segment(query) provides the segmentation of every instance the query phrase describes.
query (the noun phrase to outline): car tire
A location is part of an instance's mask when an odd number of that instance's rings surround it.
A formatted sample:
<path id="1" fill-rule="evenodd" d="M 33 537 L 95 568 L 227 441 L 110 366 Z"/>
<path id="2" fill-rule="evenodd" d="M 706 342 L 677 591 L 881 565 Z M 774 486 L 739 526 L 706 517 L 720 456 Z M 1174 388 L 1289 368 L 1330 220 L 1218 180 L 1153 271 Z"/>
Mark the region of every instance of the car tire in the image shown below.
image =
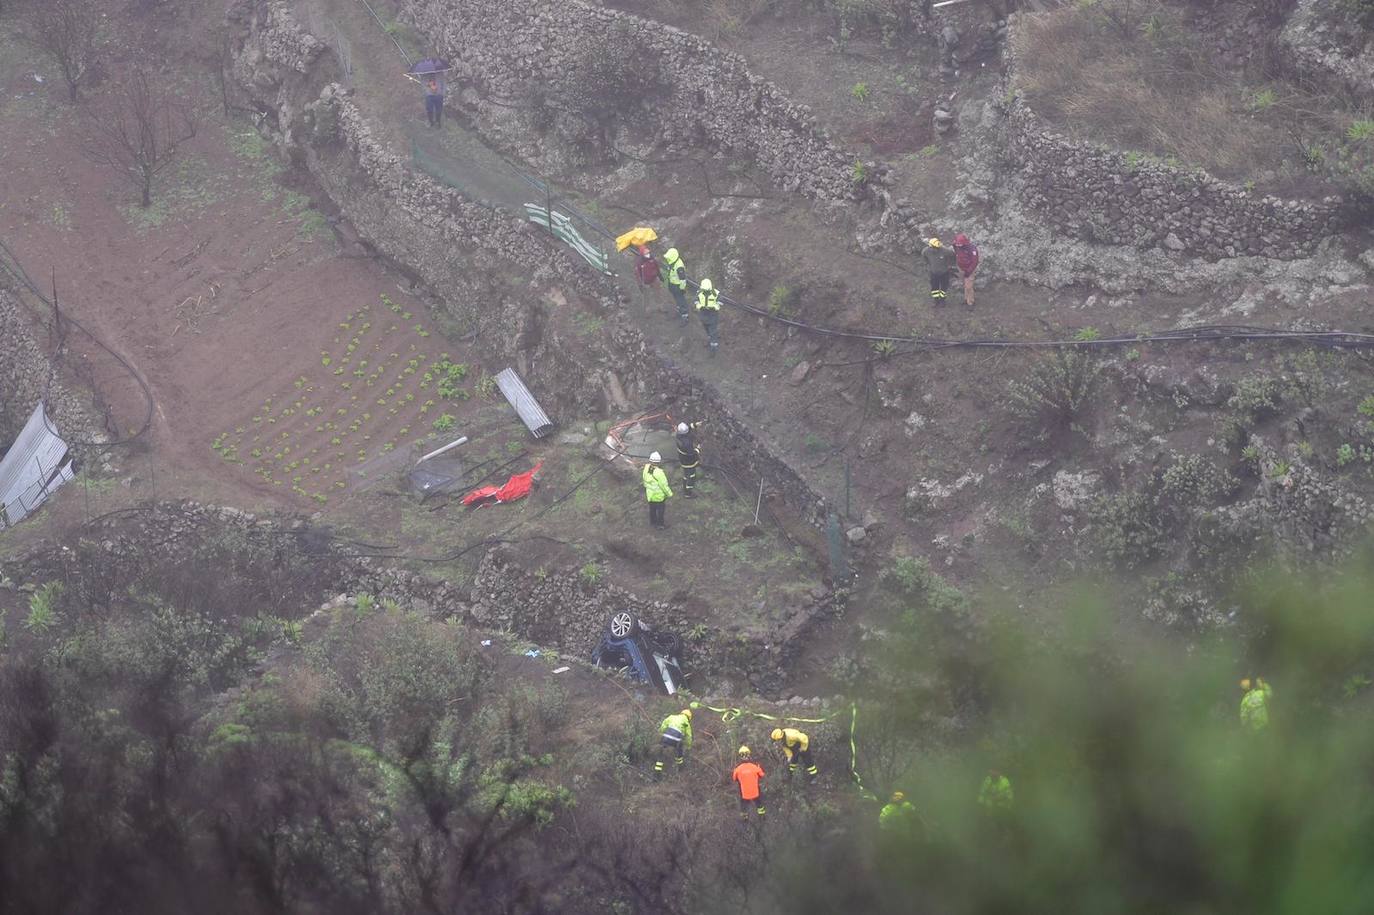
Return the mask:
<path id="1" fill-rule="evenodd" d="M 629 609 L 615 612 L 609 619 L 607 623 L 607 631 L 613 639 L 623 639 L 632 637 L 638 634 L 642 628 L 639 620 Z"/>

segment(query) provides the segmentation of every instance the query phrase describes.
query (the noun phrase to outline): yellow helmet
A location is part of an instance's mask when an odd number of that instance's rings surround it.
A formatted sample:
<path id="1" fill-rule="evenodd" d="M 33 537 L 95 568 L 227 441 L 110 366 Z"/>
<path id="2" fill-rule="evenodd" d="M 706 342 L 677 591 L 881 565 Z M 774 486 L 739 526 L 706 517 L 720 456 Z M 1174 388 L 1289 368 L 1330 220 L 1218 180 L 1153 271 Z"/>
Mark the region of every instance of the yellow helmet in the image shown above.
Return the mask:
<path id="1" fill-rule="evenodd" d="M 689 708 L 682 710 L 682 714 L 689 720 L 692 718 L 693 714 L 692 710 Z"/>
<path id="2" fill-rule="evenodd" d="M 700 290 L 709 291 L 713 289 L 713 285 L 711 280 L 708 278 L 702 280 L 699 285 Z"/>
<path id="3" fill-rule="evenodd" d="M 737 752 L 740 759 L 748 759 L 751 755 L 751 749 L 747 746 L 740 746 Z"/>
<path id="4" fill-rule="evenodd" d="M 1251 679 L 1247 677 L 1242 679 L 1239 684 L 1241 689 L 1246 690 L 1250 690 L 1252 683 Z"/>
<path id="5" fill-rule="evenodd" d="M 891 801 L 895 803 L 903 801 L 905 798 L 905 793 L 899 790 L 893 792 L 891 796 Z"/>
<path id="6" fill-rule="evenodd" d="M 776 741 L 784 739 L 784 731 L 780 728 L 776 728 L 772 731 L 770 736 L 772 740 Z"/>
<path id="7" fill-rule="evenodd" d="M 932 247 L 938 248 L 943 246 L 941 240 L 937 237 L 933 237 L 928 240 L 928 244 Z"/>
<path id="8" fill-rule="evenodd" d="M 664 255 L 664 261 L 669 264 L 675 263 L 679 258 L 679 251 L 674 247 L 667 250 Z"/>

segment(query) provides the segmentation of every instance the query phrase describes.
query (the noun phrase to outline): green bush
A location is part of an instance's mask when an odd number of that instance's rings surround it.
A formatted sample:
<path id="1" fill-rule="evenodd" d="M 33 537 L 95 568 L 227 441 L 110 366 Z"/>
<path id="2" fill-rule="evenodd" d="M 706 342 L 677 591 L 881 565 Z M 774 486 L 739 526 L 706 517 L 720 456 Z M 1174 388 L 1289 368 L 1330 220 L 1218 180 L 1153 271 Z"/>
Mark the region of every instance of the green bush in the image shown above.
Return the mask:
<path id="1" fill-rule="evenodd" d="M 776 284 L 770 292 L 767 307 L 770 315 L 777 317 L 792 317 L 795 313 L 794 307 L 797 299 L 797 294 L 793 288 L 783 284 Z"/>
<path id="2" fill-rule="evenodd" d="M 1117 494 L 1101 497 L 1090 507 L 1088 515 L 1092 526 L 1092 549 L 1105 560 L 1113 564 L 1131 568 L 1146 564 L 1160 555 L 1168 544 L 1168 538 L 1157 514 L 1155 500 L 1146 493 L 1137 491 L 1126 491 Z"/>
<path id="3" fill-rule="evenodd" d="M 1255 374 L 1240 379 L 1226 405 L 1244 425 L 1251 425 L 1277 412 L 1282 402 L 1284 385 L 1281 379 L 1272 375 Z"/>
<path id="4" fill-rule="evenodd" d="M 1102 366 L 1094 353 L 1074 348 L 1060 348 L 1038 363 L 1025 381 L 1015 380 L 1008 384 L 1008 407 L 1015 416 L 1049 430 L 1070 427 L 1086 410 L 1097 387 Z"/>

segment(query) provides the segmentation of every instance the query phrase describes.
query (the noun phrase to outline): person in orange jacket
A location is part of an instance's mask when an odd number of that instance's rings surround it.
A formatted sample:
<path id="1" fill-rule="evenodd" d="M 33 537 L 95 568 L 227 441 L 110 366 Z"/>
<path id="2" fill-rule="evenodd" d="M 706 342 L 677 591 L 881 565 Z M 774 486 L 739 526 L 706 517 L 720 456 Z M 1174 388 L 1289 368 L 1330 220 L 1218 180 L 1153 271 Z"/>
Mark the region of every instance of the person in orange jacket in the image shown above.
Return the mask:
<path id="1" fill-rule="evenodd" d="M 737 752 L 740 762 L 733 771 L 732 780 L 739 785 L 740 812 L 741 818 L 747 818 L 749 805 L 754 804 L 757 817 L 761 818 L 766 814 L 763 797 L 761 783 L 766 774 L 760 765 L 752 761 L 750 748 L 742 745 Z"/>

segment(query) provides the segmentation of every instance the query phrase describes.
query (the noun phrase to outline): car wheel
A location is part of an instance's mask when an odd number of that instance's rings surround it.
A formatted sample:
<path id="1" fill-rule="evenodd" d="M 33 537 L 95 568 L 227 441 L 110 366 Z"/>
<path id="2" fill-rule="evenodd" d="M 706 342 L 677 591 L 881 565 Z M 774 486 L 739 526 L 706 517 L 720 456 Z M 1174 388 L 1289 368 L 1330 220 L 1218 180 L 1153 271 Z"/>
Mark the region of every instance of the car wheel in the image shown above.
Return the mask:
<path id="1" fill-rule="evenodd" d="M 623 610 L 611 616 L 608 622 L 608 630 L 611 636 L 616 639 L 623 639 L 631 637 L 640 630 L 639 620 L 628 610 Z"/>

